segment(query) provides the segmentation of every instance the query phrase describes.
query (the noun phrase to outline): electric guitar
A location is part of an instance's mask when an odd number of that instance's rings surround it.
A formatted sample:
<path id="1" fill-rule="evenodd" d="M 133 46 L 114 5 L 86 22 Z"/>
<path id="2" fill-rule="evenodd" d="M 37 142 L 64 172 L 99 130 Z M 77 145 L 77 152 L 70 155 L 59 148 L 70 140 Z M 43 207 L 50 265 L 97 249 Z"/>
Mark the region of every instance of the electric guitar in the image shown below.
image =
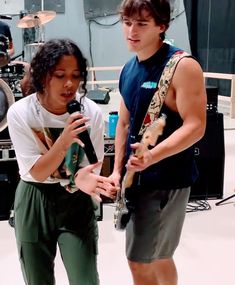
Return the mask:
<path id="1" fill-rule="evenodd" d="M 126 195 L 126 189 L 131 187 L 133 180 L 135 171 L 127 171 L 122 181 L 121 190 L 117 194 L 116 201 L 116 205 L 114 215 L 114 225 L 117 230 L 125 230 L 126 226 L 129 221 L 131 215 L 130 206 L 128 210 Z M 150 145 L 155 147 L 158 138 L 163 132 L 166 122 L 166 116 L 164 113 L 161 117 L 156 120 L 149 126 L 147 128 L 142 137 L 139 147 L 136 149 L 135 154 L 138 158 L 141 158 L 144 152 L 148 147 Z"/>

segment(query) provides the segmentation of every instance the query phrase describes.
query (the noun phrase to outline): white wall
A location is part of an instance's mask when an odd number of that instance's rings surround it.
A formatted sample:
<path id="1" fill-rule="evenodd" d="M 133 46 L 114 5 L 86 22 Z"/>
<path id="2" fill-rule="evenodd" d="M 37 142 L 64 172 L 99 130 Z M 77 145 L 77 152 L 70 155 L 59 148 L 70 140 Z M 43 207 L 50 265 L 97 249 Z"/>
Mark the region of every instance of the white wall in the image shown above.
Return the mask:
<path id="1" fill-rule="evenodd" d="M 45 24 L 45 38 L 46 40 L 57 37 L 67 37 L 72 39 L 78 43 L 84 54 L 88 59 L 91 64 L 89 48 L 89 33 L 88 24 L 84 16 L 83 0 L 67 0 L 65 6 L 65 14 L 57 14 L 55 18 L 49 22 Z M 95 66 L 106 66 L 123 65 L 132 55 L 127 50 L 125 42 L 123 37 L 120 23 L 111 27 L 102 27 L 92 22 L 91 27 L 91 33 L 92 37 L 91 41 L 93 58 Z M 0 13 L 3 14 L 7 13 L 13 15 L 13 19 L 6 21 L 10 26 L 16 50 L 16 54 L 21 53 L 22 49 L 22 29 L 18 28 L 17 24 L 19 20 L 19 15 L 20 11 L 24 10 L 24 0 L 5 0 L 0 2 Z M 188 51 L 190 50 L 188 40 L 188 36 L 185 15 L 184 13 L 174 20 L 167 33 L 167 37 L 174 40 L 176 45 Z M 118 21 L 118 16 L 109 16 L 104 18 L 99 18 L 96 20 L 106 25 Z M 179 0 L 179 11 L 184 11 L 183 0 Z"/>
<path id="2" fill-rule="evenodd" d="M 21 10 L 23 10 L 24 4 L 24 0 L 1 0 L 0 3 L 0 14 L 16 14 Z"/>
<path id="3" fill-rule="evenodd" d="M 167 33 L 167 37 L 174 40 L 175 45 L 176 45 L 181 48 L 188 52 L 190 52 L 190 47 L 188 34 L 188 30 L 186 20 L 186 15 L 184 11 L 184 7 L 183 0 L 178 0 L 178 7 L 177 11 L 180 16 L 175 18 L 170 26 L 168 31 Z"/>

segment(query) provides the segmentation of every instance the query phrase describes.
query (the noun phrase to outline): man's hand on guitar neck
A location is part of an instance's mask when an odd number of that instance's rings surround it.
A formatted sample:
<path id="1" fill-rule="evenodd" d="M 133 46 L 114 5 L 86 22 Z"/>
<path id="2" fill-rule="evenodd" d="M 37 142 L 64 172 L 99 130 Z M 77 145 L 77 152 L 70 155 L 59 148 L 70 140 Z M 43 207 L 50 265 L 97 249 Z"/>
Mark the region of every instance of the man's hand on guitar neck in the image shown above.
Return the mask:
<path id="1" fill-rule="evenodd" d="M 120 191 L 120 184 L 121 176 L 119 172 L 115 171 L 113 171 L 111 175 L 108 177 L 112 182 L 115 188 L 116 192 Z"/>
<path id="2" fill-rule="evenodd" d="M 140 143 L 131 144 L 131 148 L 133 149 L 134 155 L 131 155 L 127 163 L 127 171 L 134 172 L 142 171 L 151 165 L 155 163 L 151 150 L 148 149 L 148 146 L 155 146 L 156 143 L 159 136 L 162 135 L 164 127 L 165 127 L 166 119 L 166 115 L 162 113 L 161 117 L 154 121 L 153 122 L 152 124 L 148 126 L 143 135 Z"/>
<path id="3" fill-rule="evenodd" d="M 127 163 L 126 167 L 128 171 L 136 172 L 141 171 L 145 169 L 154 163 L 152 154 L 151 153 L 151 152 L 144 144 L 140 143 L 134 143 L 136 144 L 132 144 L 131 147 L 133 149 L 134 153 L 135 154 L 131 155 Z"/>

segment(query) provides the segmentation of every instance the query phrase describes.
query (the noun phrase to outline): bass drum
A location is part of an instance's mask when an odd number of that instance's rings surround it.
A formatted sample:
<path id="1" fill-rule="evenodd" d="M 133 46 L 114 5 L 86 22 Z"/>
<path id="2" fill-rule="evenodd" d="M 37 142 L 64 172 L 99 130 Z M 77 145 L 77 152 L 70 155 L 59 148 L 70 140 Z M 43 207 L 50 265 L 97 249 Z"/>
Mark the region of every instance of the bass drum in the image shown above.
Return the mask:
<path id="1" fill-rule="evenodd" d="M 4 80 L 0 79 L 0 132 L 2 132 L 7 126 L 7 112 L 10 106 L 15 102 L 15 98 L 11 89 Z"/>

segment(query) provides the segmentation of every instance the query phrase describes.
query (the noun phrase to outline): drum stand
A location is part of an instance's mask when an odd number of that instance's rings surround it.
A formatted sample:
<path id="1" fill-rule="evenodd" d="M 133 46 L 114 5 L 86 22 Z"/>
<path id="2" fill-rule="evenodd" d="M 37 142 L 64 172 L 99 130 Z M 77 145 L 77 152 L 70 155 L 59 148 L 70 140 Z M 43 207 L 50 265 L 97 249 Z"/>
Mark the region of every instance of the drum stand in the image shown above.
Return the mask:
<path id="1" fill-rule="evenodd" d="M 11 61 L 13 61 L 18 58 L 21 57 L 22 57 L 22 60 L 24 60 L 24 51 L 23 49 L 21 53 L 16 55 L 12 57 L 11 56 Z"/>

